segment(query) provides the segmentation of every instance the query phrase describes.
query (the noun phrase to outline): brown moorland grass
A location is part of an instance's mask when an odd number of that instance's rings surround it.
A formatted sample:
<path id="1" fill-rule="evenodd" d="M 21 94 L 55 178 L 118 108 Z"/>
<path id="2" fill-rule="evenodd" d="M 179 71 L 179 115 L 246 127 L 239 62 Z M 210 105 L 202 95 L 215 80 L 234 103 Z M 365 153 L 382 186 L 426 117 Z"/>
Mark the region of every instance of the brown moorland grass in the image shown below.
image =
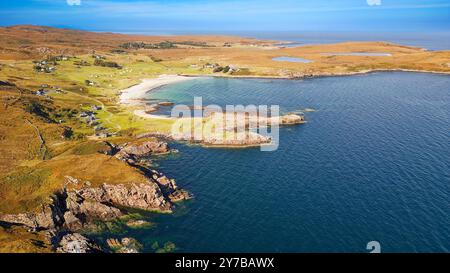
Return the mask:
<path id="1" fill-rule="evenodd" d="M 24 228 L 17 226 L 2 226 L 0 222 L 0 253 L 48 253 L 53 252 L 51 244 L 46 236 L 43 232 L 27 232 Z"/>
<path id="2" fill-rule="evenodd" d="M 49 202 L 49 197 L 63 188 L 65 181 L 65 176 L 72 176 L 82 180 L 91 182 L 94 187 L 104 183 L 117 184 L 144 183 L 146 179 L 143 173 L 114 158 L 103 154 L 108 150 L 106 144 L 101 141 L 93 141 L 62 138 L 63 125 L 54 122 L 51 118 L 58 109 L 58 104 L 37 96 L 27 90 L 14 87 L 2 87 L 0 91 L 2 102 L 0 106 L 0 165 L 1 169 L 0 178 L 0 213 L 19 213 L 33 211 L 43 203 Z M 46 109 L 49 118 L 28 112 L 27 108 L 35 102 Z M 43 150 L 40 135 L 45 142 L 45 148 Z"/>
<path id="3" fill-rule="evenodd" d="M 22 25 L 6 27 L 0 28 L 0 48 L 2 51 L 2 59 L 10 59 L 14 60 L 23 59 L 27 59 L 48 54 L 84 54 L 93 53 L 93 50 L 102 51 L 108 51 L 119 48 L 123 43 L 132 42 L 157 43 L 168 41 L 171 42 L 204 42 L 208 45 L 213 46 L 222 46 L 226 43 L 240 44 L 244 45 L 253 44 L 268 44 L 268 42 L 253 39 L 230 36 L 213 35 L 169 36 L 157 36 L 129 35 L 110 33 L 98 33 L 66 29 L 61 29 L 42 26 Z"/>

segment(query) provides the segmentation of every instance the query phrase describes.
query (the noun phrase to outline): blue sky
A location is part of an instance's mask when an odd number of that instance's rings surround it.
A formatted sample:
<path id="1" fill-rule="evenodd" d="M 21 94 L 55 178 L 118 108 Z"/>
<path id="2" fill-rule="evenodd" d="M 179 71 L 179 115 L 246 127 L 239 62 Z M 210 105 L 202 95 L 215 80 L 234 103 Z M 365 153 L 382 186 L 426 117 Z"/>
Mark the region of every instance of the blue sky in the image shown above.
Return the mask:
<path id="1" fill-rule="evenodd" d="M 100 31 L 169 33 L 184 32 L 268 31 L 432 31 L 450 31 L 450 0 L 313 0 L 309 1 L 291 0 L 189 0 L 154 0 L 147 1 L 139 0 L 22 0 L 18 1 L 0 0 L 0 25 L 32 24 Z"/>

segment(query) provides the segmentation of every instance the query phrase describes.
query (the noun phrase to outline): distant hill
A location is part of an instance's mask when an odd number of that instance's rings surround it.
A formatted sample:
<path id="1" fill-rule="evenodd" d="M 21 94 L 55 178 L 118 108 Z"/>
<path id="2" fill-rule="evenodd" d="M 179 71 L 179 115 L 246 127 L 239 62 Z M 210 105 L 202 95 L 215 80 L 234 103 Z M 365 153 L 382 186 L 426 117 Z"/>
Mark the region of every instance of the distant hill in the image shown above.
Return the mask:
<path id="1" fill-rule="evenodd" d="M 102 33 L 50 27 L 29 25 L 16 25 L 18 26 L 0 27 L 0 59 L 28 59 L 33 58 L 47 54 L 79 54 L 92 53 L 92 51 L 109 51 L 117 48 L 124 43 L 141 42 L 151 44 L 166 42 L 166 41 L 192 44 L 201 43 L 205 43 L 211 45 L 217 44 L 232 43 L 250 44 L 251 43 L 265 43 L 262 41 L 258 41 L 254 39 L 250 39 L 231 36 L 198 35 L 188 36 L 157 36 L 131 35 L 111 33 Z"/>

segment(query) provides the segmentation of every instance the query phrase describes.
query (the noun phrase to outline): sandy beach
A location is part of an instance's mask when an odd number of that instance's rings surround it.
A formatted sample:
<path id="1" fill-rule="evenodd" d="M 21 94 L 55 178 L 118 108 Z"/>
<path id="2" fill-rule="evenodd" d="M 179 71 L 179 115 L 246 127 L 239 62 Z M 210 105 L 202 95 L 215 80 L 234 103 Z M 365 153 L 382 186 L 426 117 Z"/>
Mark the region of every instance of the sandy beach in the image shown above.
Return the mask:
<path id="1" fill-rule="evenodd" d="M 150 114 L 145 112 L 145 110 L 136 110 L 133 112 L 136 116 L 149 119 L 160 119 L 171 120 L 171 119 L 175 120 L 175 119 L 169 116 L 161 115 L 156 115 Z"/>
<path id="2" fill-rule="evenodd" d="M 179 82 L 184 81 L 195 79 L 195 77 L 191 77 L 176 75 L 162 75 L 157 78 L 148 79 L 144 79 L 141 83 L 126 89 L 122 90 L 120 97 L 120 103 L 128 105 L 138 105 L 142 104 L 141 98 L 144 98 L 145 94 L 154 89 L 165 85 Z"/>

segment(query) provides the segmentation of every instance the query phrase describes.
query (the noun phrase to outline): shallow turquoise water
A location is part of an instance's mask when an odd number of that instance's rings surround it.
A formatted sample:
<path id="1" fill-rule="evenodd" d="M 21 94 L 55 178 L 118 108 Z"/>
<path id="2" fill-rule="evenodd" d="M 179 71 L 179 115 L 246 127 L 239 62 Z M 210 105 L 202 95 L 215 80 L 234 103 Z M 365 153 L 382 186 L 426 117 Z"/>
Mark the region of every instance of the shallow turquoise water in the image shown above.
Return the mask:
<path id="1" fill-rule="evenodd" d="M 281 128 L 280 148 L 274 152 L 261 152 L 257 149 L 209 149 L 175 143 L 171 146 L 181 150 L 179 154 L 158 160 L 161 171 L 177 179 L 178 184 L 194 194 L 196 199 L 180 204 L 175 215 L 159 215 L 150 217 L 158 225 L 152 230 L 130 231 L 130 235 L 144 242 L 148 251 L 153 242 L 173 241 L 181 252 L 365 252 L 367 241 L 378 240 L 384 252 L 450 252 L 450 77 L 443 75 L 395 72 L 391 73 L 375 73 L 357 76 L 320 78 L 303 80 L 229 79 L 203 78 L 164 87 L 152 93 L 151 98 L 180 102 L 191 105 L 193 96 L 203 96 L 204 103 L 229 104 L 280 104 L 283 112 L 294 111 L 305 108 L 315 108 L 318 112 L 306 113 L 308 124 Z"/>

